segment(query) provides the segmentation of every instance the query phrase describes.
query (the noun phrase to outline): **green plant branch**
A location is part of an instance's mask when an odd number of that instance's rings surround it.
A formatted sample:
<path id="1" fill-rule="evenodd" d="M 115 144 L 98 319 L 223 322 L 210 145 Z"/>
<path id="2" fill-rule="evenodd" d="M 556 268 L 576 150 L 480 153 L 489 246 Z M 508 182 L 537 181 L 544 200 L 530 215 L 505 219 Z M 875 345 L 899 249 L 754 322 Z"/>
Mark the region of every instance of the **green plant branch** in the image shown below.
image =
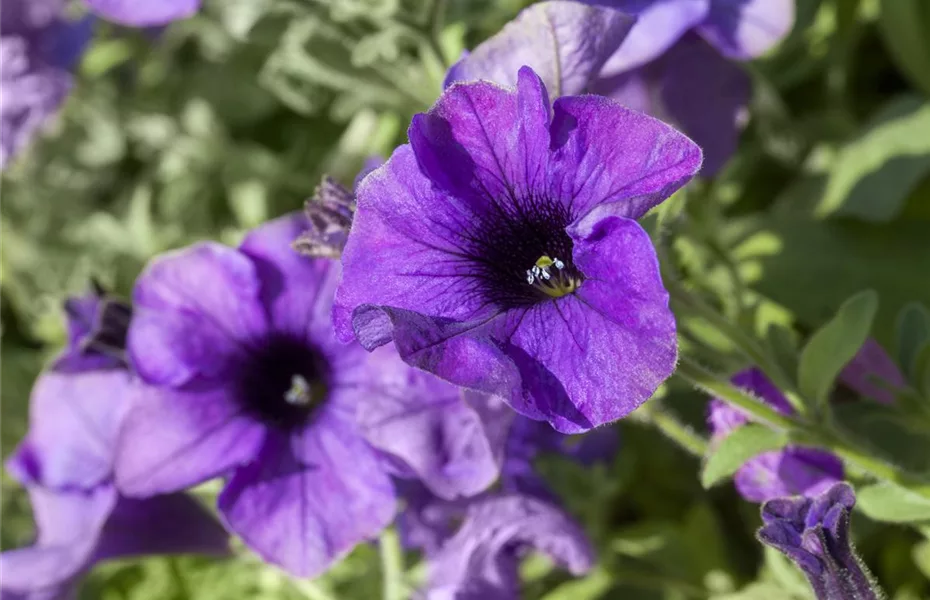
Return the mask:
<path id="1" fill-rule="evenodd" d="M 705 438 L 683 423 L 672 413 L 660 405 L 657 407 L 651 406 L 652 402 L 643 406 L 641 420 L 655 427 L 663 434 L 689 453 L 701 458 L 707 454 L 708 443 Z"/>
<path id="2" fill-rule="evenodd" d="M 397 532 L 392 527 L 384 530 L 379 539 L 379 551 L 381 559 L 383 600 L 404 600 L 405 596 L 404 571 L 404 557 Z"/>

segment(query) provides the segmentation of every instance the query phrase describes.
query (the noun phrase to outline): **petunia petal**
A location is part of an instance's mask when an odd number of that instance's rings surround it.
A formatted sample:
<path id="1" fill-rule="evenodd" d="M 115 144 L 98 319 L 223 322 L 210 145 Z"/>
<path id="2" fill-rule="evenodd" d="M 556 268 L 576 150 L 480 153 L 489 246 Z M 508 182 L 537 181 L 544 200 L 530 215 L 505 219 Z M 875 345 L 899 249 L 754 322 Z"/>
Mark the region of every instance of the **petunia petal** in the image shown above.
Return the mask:
<path id="1" fill-rule="evenodd" d="M 438 496 L 449 499 L 459 496 L 473 496 L 487 488 L 497 477 L 499 466 L 479 414 L 464 400 L 462 390 L 434 376 L 409 366 L 399 358 L 393 348 L 386 347 L 374 351 L 370 361 L 380 363 L 378 372 L 358 387 L 358 418 L 367 440 L 379 450 L 399 459 Z"/>
<path id="2" fill-rule="evenodd" d="M 550 161 L 550 195 L 568 202 L 572 213 L 577 218 L 583 217 L 597 205 L 619 216 L 636 219 L 668 197 L 695 175 L 701 167 L 702 155 L 697 144 L 661 121 L 624 107 L 613 101 L 599 96 L 562 97 L 555 101 L 552 128 L 553 155 Z"/>
<path id="3" fill-rule="evenodd" d="M 163 25 L 173 21 L 187 18 L 195 14 L 200 7 L 201 0 L 160 0 L 156 1 L 138 0 L 84 0 L 95 13 L 108 20 L 124 25 L 140 27 Z"/>
<path id="4" fill-rule="evenodd" d="M 705 42 L 694 35 L 687 35 L 667 52 L 659 66 L 658 83 L 664 112 L 671 123 L 679 128 L 701 146 L 704 156 L 703 174 L 714 175 L 736 151 L 740 131 L 751 95 L 751 80 L 742 67 L 723 58 Z"/>
<path id="5" fill-rule="evenodd" d="M 119 498 L 101 533 L 94 556 L 95 561 L 117 558 L 146 555 L 197 553 L 223 556 L 229 553 L 229 534 L 210 512 L 199 502 L 187 494 L 177 493 L 142 499 Z"/>
<path id="6" fill-rule="evenodd" d="M 374 537 L 393 520 L 395 499 L 393 488 L 377 457 L 359 435 L 354 425 L 341 418 L 323 414 L 290 444 L 283 437 L 270 437 L 260 455 L 251 463 L 236 470 L 219 497 L 218 506 L 228 525 L 260 556 L 299 577 L 311 577 L 319 574 L 361 542 Z"/>
<path id="7" fill-rule="evenodd" d="M 589 4 L 603 4 L 636 15 L 637 21 L 617 51 L 607 60 L 601 73 L 602 77 L 611 77 L 637 68 L 659 57 L 690 29 L 705 20 L 715 0 L 589 0 Z"/>
<path id="8" fill-rule="evenodd" d="M 244 415 L 241 408 L 231 401 L 222 388 L 194 383 L 183 389 L 147 388 L 126 420 L 119 439 L 114 473 L 117 486 L 127 496 L 143 497 L 180 490 L 224 474 L 233 468 L 252 461 L 263 443 L 266 431 L 261 424 Z"/>
<path id="9" fill-rule="evenodd" d="M 574 295 L 543 305 L 525 318 L 509 342 L 522 349 L 541 371 L 550 373 L 562 386 L 543 386 L 551 391 L 565 393 L 588 422 L 574 423 L 555 410 L 545 416 L 555 428 L 564 433 L 576 433 L 623 417 L 647 400 L 655 390 L 674 370 L 677 356 L 675 319 L 668 307 L 668 295 L 662 284 L 655 251 L 646 232 L 634 221 L 617 217 L 609 217 L 592 225 L 583 222 L 570 229 L 574 244 L 574 261 L 587 278 Z"/>
<path id="10" fill-rule="evenodd" d="M 631 16 L 619 11 L 560 0 L 552 0 L 535 4 L 525 9 L 499 32 L 481 44 L 451 68 L 446 79 L 447 86 L 457 81 L 488 80 L 507 86 L 516 86 L 517 72 L 522 66 L 529 65 L 538 74 L 553 97 L 586 93 L 589 84 L 600 72 L 605 62 L 621 44 L 635 21 Z"/>
<path id="11" fill-rule="evenodd" d="M 385 166 L 369 174 L 360 185 L 357 211 L 350 236 L 342 257 L 343 271 L 342 285 L 337 289 L 333 317 L 338 337 L 347 342 L 357 337 L 368 350 L 388 342 L 392 338 L 388 318 L 376 310 L 369 313 L 366 320 L 354 310 L 360 305 L 397 306 L 429 305 L 438 314 L 467 320 L 485 308 L 482 300 L 474 294 L 468 281 L 458 276 L 468 266 L 456 244 L 465 224 L 476 218 L 471 209 L 439 190 L 421 173 L 411 146 L 400 146 Z"/>
<path id="12" fill-rule="evenodd" d="M 741 496 L 750 501 L 760 503 L 777 497 L 801 495 L 812 497 L 822 492 L 838 481 L 843 479 L 843 463 L 839 458 L 828 452 L 805 448 L 788 448 L 783 450 L 764 453 L 755 457 L 743 465 L 734 476 L 734 484 Z"/>
<path id="13" fill-rule="evenodd" d="M 549 98 L 544 84 L 529 67 L 523 67 L 517 75 L 517 91 L 486 81 L 454 85 L 445 91 L 428 113 L 416 114 L 407 133 L 421 170 L 433 183 L 451 194 L 471 211 L 483 216 L 503 209 L 541 188 L 547 175 L 545 151 L 549 143 Z"/>
<path id="14" fill-rule="evenodd" d="M 80 491 L 61 493 L 34 486 L 28 488 L 38 531 L 38 539 L 34 546 L 0 553 L 0 571 L 3 575 L 1 585 L 5 598 L 7 592 L 28 594 L 33 591 L 43 593 L 50 588 L 67 582 L 92 565 L 92 555 L 101 531 L 115 504 L 117 495 L 112 486 L 103 485 L 86 492 Z"/>
<path id="15" fill-rule="evenodd" d="M 698 28 L 699 32 L 723 54 L 732 59 L 745 60 L 759 57 L 781 41 L 790 31 L 794 23 L 795 15 L 795 0 L 711 0 L 709 13 L 706 20 Z"/>
<path id="16" fill-rule="evenodd" d="M 331 328 L 332 298 L 339 280 L 339 263 L 329 260 L 308 258 L 295 251 L 291 244 L 309 225 L 305 216 L 298 211 L 269 222 L 250 232 L 240 246 L 240 250 L 253 261 L 261 286 L 261 300 L 268 312 L 271 325 L 276 331 L 285 331 L 306 338 L 312 331 L 314 339 L 331 337 L 328 333 Z"/>
<path id="17" fill-rule="evenodd" d="M 42 485 L 53 488 L 73 487 L 91 488 L 109 479 L 112 470 L 117 440 L 121 426 L 132 405 L 137 390 L 128 371 L 116 369 L 71 374 L 48 371 L 40 375 L 32 392 L 28 441 L 40 464 L 40 479 Z"/>
<path id="18" fill-rule="evenodd" d="M 862 395 L 882 403 L 889 404 L 893 403 L 895 399 L 894 390 L 904 388 L 907 384 L 903 375 L 893 360 L 875 339 L 869 337 L 849 363 L 844 367 L 839 376 L 840 381 L 847 386 Z"/>
<path id="19" fill-rule="evenodd" d="M 574 575 L 581 575 L 591 568 L 594 560 L 593 551 L 583 531 L 574 521 L 555 506 L 533 498 L 516 495 L 503 495 L 478 501 L 470 506 L 460 529 L 443 547 L 431 563 L 426 595 L 430 599 L 454 598 L 464 600 L 476 600 L 492 598 L 511 598 L 519 595 L 517 568 L 522 551 L 530 549 L 545 553 L 558 564 Z"/>
<path id="20" fill-rule="evenodd" d="M 227 367 L 229 356 L 265 331 L 268 323 L 259 298 L 261 286 L 254 264 L 245 256 L 233 249 L 214 243 L 200 243 L 189 248 L 154 259 L 137 280 L 133 295 L 135 310 L 128 337 L 128 350 L 134 367 L 143 378 L 154 384 L 180 385 L 197 376 L 216 377 Z"/>

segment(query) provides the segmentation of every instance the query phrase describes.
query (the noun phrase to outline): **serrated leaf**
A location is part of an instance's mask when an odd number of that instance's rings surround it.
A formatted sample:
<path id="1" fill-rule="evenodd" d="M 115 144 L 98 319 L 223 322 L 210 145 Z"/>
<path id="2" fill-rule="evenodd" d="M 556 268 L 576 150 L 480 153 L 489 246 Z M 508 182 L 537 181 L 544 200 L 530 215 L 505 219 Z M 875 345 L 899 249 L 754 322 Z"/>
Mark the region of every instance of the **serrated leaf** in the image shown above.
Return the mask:
<path id="1" fill-rule="evenodd" d="M 704 465 L 701 475 L 701 483 L 704 488 L 709 488 L 735 473 L 745 462 L 762 453 L 783 448 L 788 441 L 787 436 L 781 432 L 777 432 L 761 425 L 749 424 L 735 430 L 724 439 L 708 458 Z"/>
<path id="2" fill-rule="evenodd" d="M 798 379 L 800 391 L 804 397 L 812 401 L 818 406 L 824 405 L 835 380 L 842 369 L 855 355 L 869 335 L 878 306 L 878 295 L 872 290 L 866 290 L 855 295 L 842 304 L 834 317 L 814 334 L 802 351 L 798 368 Z"/>
<path id="3" fill-rule="evenodd" d="M 897 358 L 906 375 L 911 378 L 914 374 L 914 367 L 918 354 L 926 343 L 930 341 L 930 312 L 921 303 L 910 303 L 898 315 L 896 336 L 897 344 Z"/>
<path id="4" fill-rule="evenodd" d="M 915 96 L 908 96 L 894 101 L 880 111 L 866 131 L 841 149 L 830 170 L 824 194 L 815 212 L 818 216 L 852 216 L 875 222 L 887 222 L 897 215 L 912 190 L 930 171 L 930 104 Z"/>
<path id="5" fill-rule="evenodd" d="M 909 523 L 930 521 L 930 500 L 905 488 L 889 483 L 880 483 L 861 488 L 857 492 L 857 507 L 866 515 L 874 520 L 879 521 L 897 523 Z"/>

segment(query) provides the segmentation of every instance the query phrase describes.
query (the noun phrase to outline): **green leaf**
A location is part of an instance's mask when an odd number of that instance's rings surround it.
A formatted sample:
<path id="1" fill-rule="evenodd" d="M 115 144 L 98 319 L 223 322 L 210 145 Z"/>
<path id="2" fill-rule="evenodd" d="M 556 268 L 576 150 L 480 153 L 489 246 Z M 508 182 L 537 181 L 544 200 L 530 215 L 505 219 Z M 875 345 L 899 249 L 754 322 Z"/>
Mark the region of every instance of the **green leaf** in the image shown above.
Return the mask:
<path id="1" fill-rule="evenodd" d="M 830 318 L 845 299 L 862 289 L 862 281 L 879 293 L 881 304 L 873 331 L 874 337 L 886 347 L 893 347 L 895 321 L 898 311 L 909 302 L 917 301 L 930 306 L 930 287 L 927 283 L 927 223 L 899 221 L 892 227 L 849 221 L 814 222 L 803 218 L 760 215 L 732 223 L 728 232 L 737 239 L 730 242 L 745 278 L 755 290 L 791 311 L 799 324 L 815 328 Z"/>
<path id="2" fill-rule="evenodd" d="M 922 305 L 918 303 L 910 303 L 899 313 L 896 332 L 898 364 L 902 366 L 905 373 L 908 377 L 913 377 L 915 362 L 921 349 L 930 339 L 930 312 Z"/>
<path id="3" fill-rule="evenodd" d="M 841 149 L 830 169 L 825 192 L 814 212 L 819 216 L 852 216 L 875 222 L 887 222 L 897 215 L 911 192 L 930 171 L 930 104 L 915 96 L 908 96 L 893 101 L 878 113 L 864 132 Z"/>
<path id="4" fill-rule="evenodd" d="M 873 520 L 896 523 L 909 523 L 925 521 L 930 521 L 930 500 L 899 486 L 889 483 L 880 483 L 861 488 L 857 492 L 857 505 L 862 512 Z"/>
<path id="5" fill-rule="evenodd" d="M 930 578 L 930 541 L 924 541 L 914 546 L 913 553 L 913 558 L 916 565 L 927 578 Z"/>
<path id="6" fill-rule="evenodd" d="M 926 35 L 930 27 L 930 5 L 924 0 L 881 0 L 881 13 L 878 21 L 879 29 L 892 58 L 902 72 L 918 87 L 930 96 L 930 38 Z"/>
<path id="7" fill-rule="evenodd" d="M 925 400 L 930 401 L 930 341 L 919 350 L 914 361 L 913 370 L 913 376 L 912 380 L 922 394 Z"/>
<path id="8" fill-rule="evenodd" d="M 815 333 L 801 352 L 798 368 L 798 378 L 800 390 L 803 396 L 815 402 L 818 407 L 824 405 L 835 380 L 842 369 L 853 357 L 866 340 L 871 329 L 878 306 L 878 296 L 873 290 L 866 290 L 855 295 L 842 304 L 833 319 Z"/>
<path id="9" fill-rule="evenodd" d="M 745 462 L 762 453 L 782 448 L 788 442 L 787 438 L 783 433 L 777 432 L 760 425 L 749 424 L 735 430 L 723 440 L 708 458 L 701 473 L 701 483 L 704 488 L 709 488 L 735 473 Z"/>

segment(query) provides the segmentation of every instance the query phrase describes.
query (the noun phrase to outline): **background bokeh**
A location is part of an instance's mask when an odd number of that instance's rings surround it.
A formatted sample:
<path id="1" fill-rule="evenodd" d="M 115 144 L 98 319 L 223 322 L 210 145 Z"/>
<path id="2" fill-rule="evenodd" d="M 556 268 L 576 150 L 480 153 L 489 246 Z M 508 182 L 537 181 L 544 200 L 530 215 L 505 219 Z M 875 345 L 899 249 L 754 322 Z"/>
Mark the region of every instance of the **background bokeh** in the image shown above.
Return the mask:
<path id="1" fill-rule="evenodd" d="M 428 108 L 440 91 L 444 65 L 500 28 L 528 2 L 479 0 L 448 1 L 444 28 L 435 36 L 424 30 L 429 0 L 214 0 L 194 17 L 158 30 L 131 30 L 98 21 L 93 43 L 78 67 L 78 82 L 59 117 L 2 175 L 2 412 L 0 454 L 8 456 L 25 431 L 29 391 L 38 371 L 63 343 L 62 300 L 86 289 L 91 276 L 125 296 L 143 264 L 156 253 L 207 237 L 235 243 L 243 232 L 267 219 L 300 208 L 325 172 L 349 183 L 365 158 L 402 144 L 411 114 Z M 894 345 L 896 314 L 911 301 L 930 305 L 930 4 L 921 0 L 797 0 L 797 26 L 773 54 L 744 66 L 754 78 L 754 93 L 739 151 L 717 179 L 692 186 L 703 202 L 685 205 L 675 198 L 666 210 L 686 210 L 699 227 L 673 244 L 692 280 L 724 300 L 734 295 L 729 268 L 761 299 L 756 320 L 784 324 L 801 336 L 825 322 L 848 295 L 868 287 L 877 290 L 881 301 L 873 335 L 888 348 Z M 635 417 L 622 423 L 623 447 L 613 465 L 586 468 L 552 457 L 540 467 L 596 542 L 603 565 L 583 580 L 571 580 L 540 560 L 526 564 L 527 597 L 553 600 L 726 598 L 752 600 L 810 597 L 800 573 L 752 539 L 759 522 L 758 507 L 739 499 L 728 484 L 705 492 L 698 481 L 699 461 Z M 340 599 L 380 597 L 378 552 L 363 545 L 318 583 L 294 583 L 247 555 L 233 563 L 191 558 L 160 558 L 100 566 L 84 585 L 86 599 L 179 599 L 314 598 L 318 586 Z M 881 524 L 857 515 L 854 527 L 860 553 L 894 600 L 930 599 L 930 529 Z M 4 549 L 29 542 L 33 527 L 25 494 L 4 474 L 0 540 Z M 704 430 L 705 397 L 671 384 L 659 391 L 666 405 L 697 431 Z M 930 444 L 902 450 L 918 469 L 930 470 Z M 695 343 L 724 344 L 709 328 Z"/>

